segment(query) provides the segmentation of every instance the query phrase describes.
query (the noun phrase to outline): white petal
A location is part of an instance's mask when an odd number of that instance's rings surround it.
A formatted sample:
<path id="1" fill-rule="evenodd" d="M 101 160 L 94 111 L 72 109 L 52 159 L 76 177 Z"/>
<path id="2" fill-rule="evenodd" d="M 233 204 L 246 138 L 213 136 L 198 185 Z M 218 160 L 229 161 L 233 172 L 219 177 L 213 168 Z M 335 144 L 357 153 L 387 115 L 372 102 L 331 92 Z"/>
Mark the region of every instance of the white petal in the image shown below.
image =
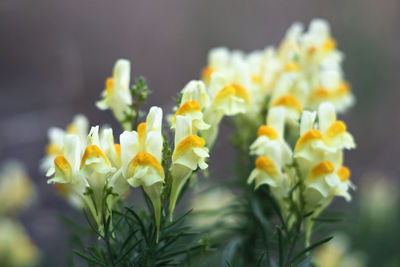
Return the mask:
<path id="1" fill-rule="evenodd" d="M 130 162 L 136 155 L 139 151 L 139 140 L 138 135 L 136 131 L 128 132 L 129 131 L 125 131 L 120 135 L 121 155 L 121 160 L 123 171 L 124 176 L 126 177 L 127 172 L 127 168 Z"/>
<path id="2" fill-rule="evenodd" d="M 330 127 L 332 123 L 336 121 L 336 114 L 334 106 L 330 103 L 328 102 L 324 102 L 319 105 L 318 110 L 318 116 L 319 128 L 322 133 L 326 133 L 324 132 Z"/>
<path id="3" fill-rule="evenodd" d="M 301 136 L 306 132 L 309 130 L 313 129 L 314 122 L 316 117 L 316 112 L 304 111 L 302 114 L 301 118 L 300 129 L 300 136 Z"/>
<path id="4" fill-rule="evenodd" d="M 152 131 L 148 133 L 146 140 L 146 152 L 152 154 L 161 164 L 162 157 L 163 139 L 160 132 L 156 131 Z"/>
<path id="5" fill-rule="evenodd" d="M 187 116 L 183 116 L 179 115 L 176 118 L 175 140 L 175 147 L 184 139 L 192 134 L 192 123 L 191 119 Z"/>
<path id="6" fill-rule="evenodd" d="M 162 127 L 162 120 L 163 112 L 161 108 L 159 107 L 154 106 L 150 108 L 150 109 L 146 119 L 146 133 L 150 132 L 151 131 L 161 131 Z"/>
<path id="7" fill-rule="evenodd" d="M 92 145 L 96 145 L 96 146 L 100 147 L 99 132 L 99 126 L 93 126 L 91 129 L 87 138 L 87 144 L 88 146 Z"/>
<path id="8" fill-rule="evenodd" d="M 125 89 L 129 89 L 130 85 L 130 78 L 131 68 L 130 61 L 125 59 L 119 59 L 115 64 L 113 72 L 113 76 L 115 80 L 114 84 L 120 87 Z"/>
<path id="9" fill-rule="evenodd" d="M 283 107 L 274 107 L 269 110 L 267 118 L 267 125 L 275 129 L 278 133 L 280 137 L 283 137 L 284 132 L 285 112 L 285 108 Z"/>
<path id="10" fill-rule="evenodd" d="M 73 172 L 75 172 L 79 170 L 81 157 L 81 146 L 79 137 L 76 135 L 66 135 L 64 139 L 64 142 L 63 153 L 65 157 L 69 163 Z"/>

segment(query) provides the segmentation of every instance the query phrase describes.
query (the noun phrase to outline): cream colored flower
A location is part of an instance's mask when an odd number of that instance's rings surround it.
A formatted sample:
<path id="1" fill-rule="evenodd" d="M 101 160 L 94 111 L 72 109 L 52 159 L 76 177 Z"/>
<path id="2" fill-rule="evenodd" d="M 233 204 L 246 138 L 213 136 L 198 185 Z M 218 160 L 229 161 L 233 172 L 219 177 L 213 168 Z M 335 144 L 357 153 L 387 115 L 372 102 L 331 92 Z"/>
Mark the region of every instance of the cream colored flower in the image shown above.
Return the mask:
<path id="1" fill-rule="evenodd" d="M 348 192 L 349 187 L 354 189 L 354 185 L 349 181 L 350 174 L 350 170 L 346 167 L 342 166 L 336 167 L 332 162 L 328 161 L 324 161 L 317 164 L 312 168 L 307 177 L 305 181 L 306 189 L 305 194 L 307 203 L 308 202 L 312 207 L 318 203 L 325 203 L 329 204 L 333 197 L 338 196 L 344 197 L 347 201 L 351 201 L 351 196 Z"/>
<path id="2" fill-rule="evenodd" d="M 22 225 L 17 222 L 7 218 L 0 218 L 0 262 L 2 266 L 13 267 L 32 267 L 38 265 L 39 255 L 39 250 L 28 235 Z"/>
<path id="3" fill-rule="evenodd" d="M 106 80 L 105 88 L 102 94 L 103 99 L 95 104 L 100 110 L 110 109 L 113 111 L 114 115 L 123 125 L 124 129 L 130 130 L 131 126 L 131 122 L 127 122 L 125 121 L 127 114 L 131 113 L 130 105 L 132 104 L 132 97 L 130 91 L 130 78 L 131 66 L 129 61 L 125 59 L 119 59 L 115 64 L 113 71 L 113 76 Z"/>
<path id="4" fill-rule="evenodd" d="M 205 139 L 193 134 L 192 129 L 192 122 L 190 117 L 177 115 L 176 119 L 175 142 L 175 148 L 172 157 L 172 161 L 171 172 L 173 180 L 170 198 L 170 214 L 171 220 L 174 211 L 177 199 L 182 188 L 194 170 L 198 168 L 202 169 L 206 169 L 208 166 L 205 160 L 209 157 L 208 150 L 205 146 Z"/>
<path id="5" fill-rule="evenodd" d="M 97 223 L 100 231 L 103 231 L 102 224 L 103 215 L 107 217 L 112 215 L 109 212 L 116 200 L 123 196 L 129 188 L 127 183 L 124 184 L 121 173 L 117 171 L 119 159 L 117 152 L 113 161 L 117 165 L 114 165 L 106 155 L 106 153 L 113 155 L 112 152 L 102 149 L 101 143 L 106 144 L 109 151 L 109 146 L 116 148 L 116 144 L 110 144 L 110 136 L 111 132 L 108 130 L 104 137 L 109 141 L 102 141 L 99 137 L 99 126 L 91 128 L 86 142 L 82 145 L 79 136 L 75 134 L 67 134 L 64 138 L 64 143 L 61 154 L 55 157 L 53 166 L 48 171 L 47 176 L 53 176 L 47 183 L 54 183 L 57 189 L 75 206 L 88 209 Z M 109 189 L 119 195 L 109 194 Z M 103 207 L 108 204 L 107 210 Z"/>
<path id="6" fill-rule="evenodd" d="M 324 136 L 326 145 L 333 148 L 338 149 L 354 149 L 356 146 L 353 138 L 351 134 L 347 130 L 346 124 L 342 121 L 336 120 L 336 113 L 333 104 L 328 102 L 320 103 L 318 110 L 319 128 L 321 132 Z"/>
<path id="7" fill-rule="evenodd" d="M 8 161 L 1 165 L 0 174 L 0 215 L 10 215 L 14 214 L 30 205 L 33 201 L 36 195 L 35 188 L 26 171 L 24 167 L 20 162 L 16 161 Z"/>
<path id="8" fill-rule="evenodd" d="M 176 120 L 176 116 L 187 116 L 191 119 L 193 128 L 192 130 L 195 135 L 200 130 L 206 130 L 210 128 L 210 125 L 204 122 L 203 117 L 203 111 L 209 104 L 209 98 L 206 92 L 204 83 L 201 81 L 190 81 L 184 88 L 182 91 L 182 95 L 181 102 L 178 109 L 176 111 L 171 124 L 171 128 L 175 128 Z"/>
<path id="9" fill-rule="evenodd" d="M 219 73 L 214 73 L 211 78 L 209 89 L 211 95 L 213 99 L 212 104 L 213 109 L 220 113 L 224 115 L 231 116 L 241 113 L 247 112 L 246 111 L 247 106 L 250 102 L 249 94 L 246 89 L 241 85 L 237 83 L 230 83 L 225 76 Z"/>
<path id="10" fill-rule="evenodd" d="M 162 158 L 162 154 L 163 140 L 161 131 L 162 123 L 162 109 L 157 107 L 152 107 L 146 119 L 146 123 L 139 124 L 137 131 L 127 132 L 122 133 L 120 137 L 122 173 L 130 185 L 134 187 L 142 186 L 144 190 L 152 202 L 154 208 L 157 227 L 158 231 L 160 226 L 161 206 L 161 201 L 160 196 L 165 177 L 164 170 L 161 164 Z"/>
<path id="11" fill-rule="evenodd" d="M 229 76 L 230 68 L 230 64 L 231 58 L 230 51 L 225 47 L 219 47 L 211 49 L 208 55 L 208 66 L 203 69 L 201 75 L 202 80 L 207 84 L 211 81 L 211 77 L 213 73 L 217 72 L 217 71 Z"/>
<path id="12" fill-rule="evenodd" d="M 320 19 L 315 19 L 311 21 L 308 31 L 301 37 L 302 48 L 306 54 L 311 57 L 322 57 L 336 50 L 336 42 L 331 36 L 330 27 L 327 21 Z"/>
<path id="13" fill-rule="evenodd" d="M 305 91 L 305 90 L 298 81 L 298 74 L 289 74 L 281 75 L 275 86 L 274 91 L 271 98 L 270 104 L 270 108 L 277 107 L 283 107 L 285 110 L 285 118 L 288 123 L 292 125 L 297 125 L 302 111 L 303 109 L 303 105 L 298 95 L 302 96 L 304 93 L 298 91 Z"/>
<path id="14" fill-rule="evenodd" d="M 188 101 L 196 100 L 199 104 L 202 109 L 203 109 L 208 106 L 210 101 L 206 89 L 205 84 L 201 81 L 192 80 L 182 89 L 182 93 L 181 104 L 182 104 Z"/>
<path id="15" fill-rule="evenodd" d="M 283 175 L 279 165 L 274 161 L 270 158 L 266 156 L 260 156 L 256 158 L 255 164 L 256 168 L 252 171 L 247 181 L 248 184 L 255 182 L 255 189 L 264 184 L 266 184 L 274 188 L 279 186 L 281 181 L 283 179 Z"/>
<path id="16" fill-rule="evenodd" d="M 45 157 L 41 160 L 40 167 L 41 172 L 45 173 L 53 164 L 54 160 L 56 156 L 62 154 L 62 149 L 64 145 L 64 139 L 65 135 L 69 134 L 73 134 L 77 135 L 80 139 L 82 144 L 84 144 L 86 140 L 88 133 L 88 127 L 89 123 L 87 118 L 83 114 L 79 114 L 74 117 L 72 122 L 67 126 L 65 130 L 55 127 L 50 128 L 48 131 L 49 144 L 46 147 L 46 153 Z"/>
<path id="17" fill-rule="evenodd" d="M 334 196 L 343 196 L 347 201 L 351 199 L 347 189 L 354 187 L 349 180 L 350 172 L 348 168 L 342 166 L 343 160 L 343 149 L 351 149 L 355 147 L 355 143 L 351 134 L 347 132 L 344 122 L 336 120 L 336 114 L 333 105 L 329 103 L 321 103 L 318 109 L 318 125 L 315 124 L 316 113 L 307 111 L 303 112 L 300 124 L 300 137 L 297 142 L 295 147 L 294 156 L 298 164 L 307 188 L 306 193 L 306 198 L 308 203 L 313 206 L 322 201 L 328 204 Z"/>
<path id="18" fill-rule="evenodd" d="M 366 255 L 358 251 L 352 251 L 349 238 L 343 233 L 335 233 L 333 239 L 329 242 L 316 249 L 316 250 L 313 254 L 313 262 L 316 266 L 321 267 L 362 267 L 366 266 Z"/>
<path id="19" fill-rule="evenodd" d="M 281 166 L 290 163 L 292 155 L 292 151 L 284 139 L 285 111 L 284 107 L 275 107 L 270 109 L 267 118 L 267 124 L 259 127 L 257 134 L 257 139 L 251 144 L 250 149 L 250 154 L 260 156 L 264 155 L 268 156 L 272 158 Z"/>

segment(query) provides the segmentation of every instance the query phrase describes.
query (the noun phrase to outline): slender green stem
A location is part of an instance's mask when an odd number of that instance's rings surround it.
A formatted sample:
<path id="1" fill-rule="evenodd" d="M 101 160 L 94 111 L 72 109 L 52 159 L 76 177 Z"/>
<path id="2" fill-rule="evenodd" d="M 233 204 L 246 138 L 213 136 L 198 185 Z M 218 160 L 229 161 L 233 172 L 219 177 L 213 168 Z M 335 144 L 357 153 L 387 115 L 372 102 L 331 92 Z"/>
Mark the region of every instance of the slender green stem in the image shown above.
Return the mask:
<path id="1" fill-rule="evenodd" d="M 102 217 L 103 222 L 104 230 L 105 228 L 104 240 L 106 244 L 107 250 L 108 253 L 110 258 L 111 264 L 112 267 L 114 267 L 116 266 L 114 260 L 114 255 L 113 255 L 110 243 L 109 232 L 109 226 L 107 226 L 107 222 L 106 217 L 104 211 Z"/>

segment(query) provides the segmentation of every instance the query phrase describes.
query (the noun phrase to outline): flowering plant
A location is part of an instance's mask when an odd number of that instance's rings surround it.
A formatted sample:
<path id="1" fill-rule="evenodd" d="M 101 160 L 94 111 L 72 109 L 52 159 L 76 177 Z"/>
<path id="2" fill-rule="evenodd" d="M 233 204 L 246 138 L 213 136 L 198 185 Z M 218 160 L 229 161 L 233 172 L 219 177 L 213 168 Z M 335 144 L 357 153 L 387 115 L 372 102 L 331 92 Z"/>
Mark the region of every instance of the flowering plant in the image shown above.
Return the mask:
<path id="1" fill-rule="evenodd" d="M 336 112 L 345 112 L 355 101 L 342 70 L 343 54 L 337 49 L 326 20 L 316 19 L 311 22 L 307 32 L 299 22 L 291 26 L 278 48 L 270 47 L 249 53 L 221 48 L 212 49 L 200 80 L 192 80 L 182 89 L 172 114 L 167 117 L 168 126 L 163 128 L 163 109 L 152 106 L 142 123 L 140 106 L 147 101 L 149 90 L 144 78 L 138 78 L 132 88 L 130 81 L 130 62 L 122 58 L 115 63 L 112 77 L 107 79 L 101 100 L 96 104 L 99 109 L 110 109 L 124 130 L 116 143 L 112 129 L 106 126 L 89 128 L 87 119 L 81 114 L 65 130 L 53 128 L 49 132 L 50 143 L 42 166 L 59 192 L 75 206 L 84 209 L 89 224 L 99 240 L 84 246 L 76 253 L 90 264 L 102 266 L 167 266 L 181 264 L 221 263 L 231 266 L 288 266 L 296 264 L 309 265 L 311 261 L 309 251 L 328 241 L 331 237 L 312 243 L 313 225 L 325 219 L 320 215 L 337 195 L 351 200 L 349 190 L 356 187 L 349 181 L 350 171 L 343 164 L 343 151 L 355 148 L 355 143 L 344 122 L 337 119 Z M 212 156 L 218 140 L 219 127 L 224 117 L 229 117 L 235 130 L 231 139 L 237 151 L 237 173 L 235 181 L 222 181 L 223 190 L 207 189 L 201 200 L 196 200 L 200 195 L 189 196 L 194 210 L 176 218 L 176 207 L 188 187 L 214 182 L 213 173 L 208 171 L 208 162 L 218 161 Z M 135 203 L 131 206 L 126 195 L 133 188 L 141 188 L 148 209 L 140 211 Z M 197 180 L 198 175 L 208 178 L 206 182 Z"/>

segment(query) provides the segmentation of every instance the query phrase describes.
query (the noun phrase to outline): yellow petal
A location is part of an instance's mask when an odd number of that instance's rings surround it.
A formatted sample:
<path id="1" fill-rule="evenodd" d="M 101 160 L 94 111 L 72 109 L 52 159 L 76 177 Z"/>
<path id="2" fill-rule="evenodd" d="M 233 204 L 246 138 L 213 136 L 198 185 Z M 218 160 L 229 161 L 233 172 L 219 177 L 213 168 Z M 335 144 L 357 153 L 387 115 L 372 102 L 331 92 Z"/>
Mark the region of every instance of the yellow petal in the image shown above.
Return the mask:
<path id="1" fill-rule="evenodd" d="M 190 100 L 192 101 L 187 101 L 182 105 L 180 107 L 175 114 L 175 116 L 180 115 L 184 115 L 192 111 L 201 111 L 201 108 L 199 102 L 195 100 Z"/>
<path id="2" fill-rule="evenodd" d="M 272 105 L 273 106 L 282 106 L 293 109 L 300 113 L 302 110 L 303 109 L 301 104 L 297 98 L 291 94 L 285 94 L 276 99 Z"/>
<path id="3" fill-rule="evenodd" d="M 309 175 L 310 180 L 311 179 L 314 179 L 319 177 L 323 175 L 329 174 L 334 172 L 334 166 L 332 162 L 326 161 L 324 162 L 322 162 L 317 165 L 313 167 Z"/>
<path id="4" fill-rule="evenodd" d="M 139 152 L 131 162 L 129 163 L 128 168 L 131 177 L 135 171 L 135 170 L 139 165 L 144 166 L 151 166 L 155 168 L 160 176 L 160 177 L 164 178 L 164 173 L 163 169 L 161 165 L 155 157 L 149 153 L 147 153 Z"/>
<path id="5" fill-rule="evenodd" d="M 67 178 L 68 181 L 72 174 L 72 170 L 70 165 L 66 158 L 62 155 L 58 155 L 54 160 L 56 171 L 57 172 L 61 172 L 62 175 L 66 178 Z"/>
<path id="6" fill-rule="evenodd" d="M 100 158 L 104 160 L 107 165 L 111 166 L 111 164 L 106 156 L 100 148 L 96 145 L 92 145 L 86 147 L 83 157 L 82 156 L 80 168 L 82 168 L 86 161 L 87 160 L 91 158 Z"/>
<path id="7" fill-rule="evenodd" d="M 319 140 L 323 140 L 323 137 L 320 131 L 319 130 L 311 129 L 313 130 L 309 130 L 300 137 L 297 142 L 295 147 L 295 151 L 297 151 L 301 149 L 304 145 L 311 141 Z"/>
<path id="8" fill-rule="evenodd" d="M 332 38 L 327 39 L 324 43 L 323 42 L 322 48 L 324 52 L 328 52 L 332 51 L 336 49 L 336 41 Z"/>
<path id="9" fill-rule="evenodd" d="M 214 68 L 210 67 L 207 67 L 203 68 L 203 69 L 201 73 L 202 80 L 206 81 L 204 82 L 209 82 L 211 78 L 211 76 L 216 70 Z"/>
<path id="10" fill-rule="evenodd" d="M 177 145 L 175 149 L 172 157 L 173 159 L 174 160 L 180 156 L 182 154 L 188 149 L 195 147 L 204 147 L 205 145 L 205 140 L 202 138 L 198 136 L 194 135 L 190 135 L 184 139 Z"/>
<path id="11" fill-rule="evenodd" d="M 348 170 L 350 169 L 344 166 L 341 166 L 337 172 L 337 174 L 341 181 L 343 182 L 348 180 L 351 174 L 350 170 Z"/>
<path id="12" fill-rule="evenodd" d="M 57 155 L 62 153 L 62 148 L 59 146 L 55 144 L 48 144 L 45 149 L 46 151 L 46 155 Z"/>
<path id="13" fill-rule="evenodd" d="M 278 175 L 278 171 L 275 164 L 272 160 L 265 156 L 260 156 L 256 159 L 255 163 L 256 167 L 261 170 L 265 172 L 270 175 L 270 176 L 275 177 Z"/>
<path id="14" fill-rule="evenodd" d="M 274 128 L 271 127 L 266 125 L 261 125 L 263 126 L 260 126 L 257 132 L 257 136 L 267 136 L 269 139 L 274 140 L 278 139 L 279 136 L 277 132 Z"/>
<path id="15" fill-rule="evenodd" d="M 328 141 L 332 139 L 342 133 L 346 132 L 347 126 L 346 128 L 346 124 L 342 121 L 335 121 L 335 122 L 331 124 L 329 128 L 327 129 L 326 134 L 326 138 Z"/>

